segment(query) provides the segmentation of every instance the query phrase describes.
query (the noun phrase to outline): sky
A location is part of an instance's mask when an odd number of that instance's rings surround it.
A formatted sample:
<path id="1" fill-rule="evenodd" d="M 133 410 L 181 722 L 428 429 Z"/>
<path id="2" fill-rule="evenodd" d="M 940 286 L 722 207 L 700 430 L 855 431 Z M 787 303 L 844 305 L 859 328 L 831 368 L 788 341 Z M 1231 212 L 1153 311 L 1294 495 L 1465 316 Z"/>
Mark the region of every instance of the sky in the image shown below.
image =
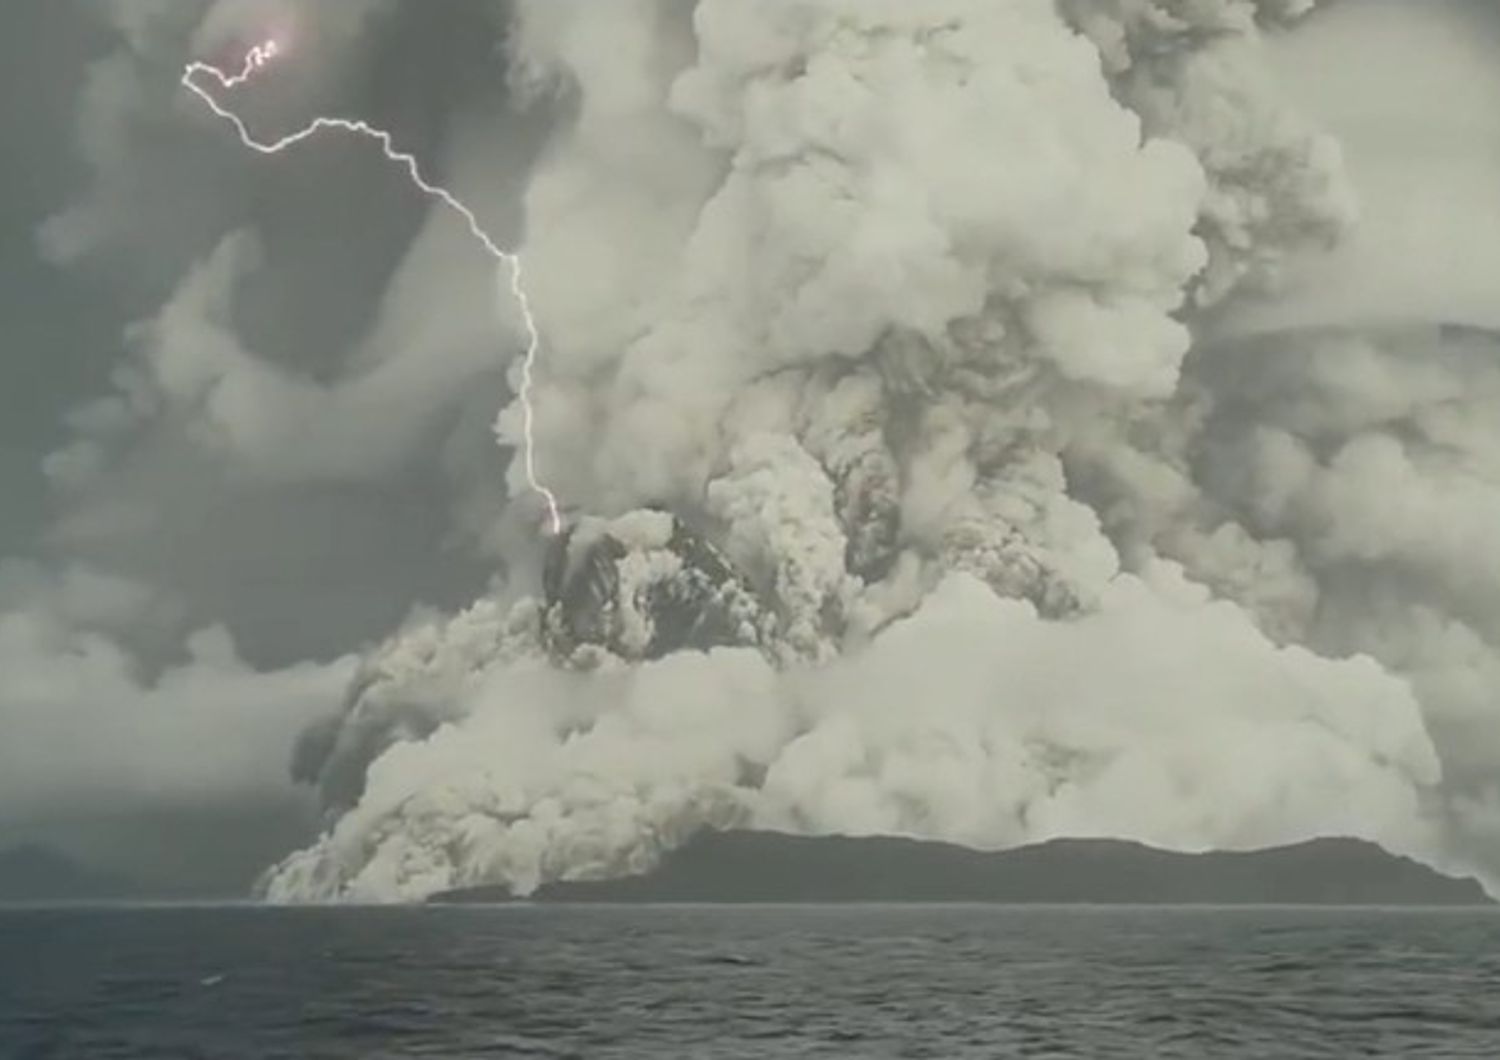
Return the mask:
<path id="1" fill-rule="evenodd" d="M 1500 345 L 1500 107 L 1500 17 L 1479 1 L 1323 0 L 1206 0 L 1174 22 L 1158 0 L 766 0 L 425 0 L 12 0 L 0 7 L 0 361 L 0 844 L 38 840 L 177 890 L 306 898 L 401 900 L 472 882 L 514 886 L 642 866 L 702 826 L 917 835 L 992 849 L 1059 835 L 1117 835 L 1181 849 L 1237 848 L 1351 833 L 1440 865 L 1500 875 L 1500 566 L 1483 557 L 1500 526 Z M 366 142 L 322 137 L 288 157 L 258 158 L 176 83 L 192 57 L 232 67 L 269 32 L 287 49 L 234 103 L 256 128 L 282 135 L 327 112 L 383 126 L 526 263 L 526 289 L 545 336 L 535 395 L 537 469 L 564 500 L 571 535 L 553 542 L 520 461 L 522 307 L 456 217 L 424 198 Z M 573 571 L 598 561 L 615 544 L 608 630 L 559 645 L 560 615 L 541 587 L 549 549 Z M 705 579 L 735 619 L 711 650 L 656 657 L 654 634 Z"/>
<path id="2" fill-rule="evenodd" d="M 118 322 L 108 290 L 44 265 L 35 251 L 35 231 L 42 218 L 62 206 L 84 176 L 71 154 L 72 93 L 86 60 L 105 46 L 103 35 L 92 32 L 73 6 L 25 0 L 6 7 L 3 68 L 5 105 L 0 120 L 13 162 L 5 167 L 0 209 L 5 283 L 2 290 L 6 356 L 3 360 L 3 440 L 0 445 L 6 503 L 0 514 L 0 536 L 5 554 L 13 554 L 36 533 L 42 516 L 43 492 L 39 453 L 62 438 L 60 413 L 75 394 L 99 382 L 108 370 L 109 346 L 118 342 Z"/>
<path id="3" fill-rule="evenodd" d="M 192 445 L 165 426 L 138 446 L 122 445 L 112 481 L 86 499 L 59 487 L 46 458 L 78 438 L 69 414 L 113 389 L 114 374 L 131 357 L 132 325 L 153 314 L 184 268 L 240 215 L 260 217 L 259 236 L 288 268 L 263 270 L 238 322 L 271 356 L 295 363 L 312 379 L 348 353 L 375 307 L 376 295 L 424 218 L 420 204 L 363 153 L 326 152 L 289 176 L 241 166 L 228 144 L 175 104 L 153 130 L 145 119 L 127 133 L 126 158 L 113 159 L 80 122 L 80 98 L 93 64 L 107 63 L 120 46 L 119 28 L 154 5 L 22 0 L 3 10 L 6 89 L 0 115 L 12 159 L 3 176 L 4 356 L 0 361 L 0 549 L 9 604 L 57 589 L 32 583 L 71 568 L 123 576 L 102 593 L 168 585 L 154 624 L 137 613 L 116 616 L 136 638 L 103 689 L 60 692 L 43 732 L 30 732 L 21 716 L 6 715 L 7 745 L 29 768 L 7 757 L 0 836 L 49 839 L 191 889 L 238 887 L 309 827 L 307 808 L 290 788 L 290 743 L 309 706 L 282 707 L 279 738 L 232 730 L 221 737 L 243 743 L 241 763 L 259 758 L 227 805 L 203 805 L 189 794 L 210 781 L 184 766 L 173 779 L 157 770 L 161 760 L 187 761 L 172 734 L 122 718 L 124 748 L 81 718 L 62 720 L 86 696 L 89 712 L 126 712 L 128 699 L 184 654 L 183 627 L 223 622 L 250 665 L 272 668 L 310 658 L 330 662 L 388 631 L 414 601 L 451 602 L 488 573 L 460 548 L 447 547 L 446 488 L 428 486 L 412 465 L 465 458 L 438 452 L 468 384 L 480 387 L 471 436 L 490 452 L 488 421 L 505 390 L 500 371 L 480 363 L 412 401 L 420 406 L 373 468 L 338 469 L 309 481 L 269 482 L 255 471 L 229 484 L 225 464 L 192 466 Z M 368 98 L 420 149 L 423 110 L 463 87 L 462 56 L 494 47 L 494 37 L 472 34 L 474 4 L 448 4 L 448 19 L 406 18 L 391 34 L 404 42 L 367 81 Z M 99 188 L 126 201 L 95 203 L 99 216 L 123 225 L 82 261 L 50 250 L 47 224 Z M 364 442 L 353 421 L 382 410 L 350 407 L 348 438 L 330 443 L 347 454 Z M 54 764 L 21 745 L 28 736 L 65 745 Z M 148 91 L 160 93 L 175 67 L 153 61 Z M 392 379 L 369 401 L 380 407 L 399 399 L 402 380 Z M 119 184 L 94 180 L 94 164 L 118 163 Z M 136 532 L 99 526 L 117 517 L 143 523 Z M 454 271 L 480 271 L 460 246 Z M 455 327 L 489 328 L 479 312 Z M 5 677 L 14 686 L 21 672 L 15 658 Z"/>

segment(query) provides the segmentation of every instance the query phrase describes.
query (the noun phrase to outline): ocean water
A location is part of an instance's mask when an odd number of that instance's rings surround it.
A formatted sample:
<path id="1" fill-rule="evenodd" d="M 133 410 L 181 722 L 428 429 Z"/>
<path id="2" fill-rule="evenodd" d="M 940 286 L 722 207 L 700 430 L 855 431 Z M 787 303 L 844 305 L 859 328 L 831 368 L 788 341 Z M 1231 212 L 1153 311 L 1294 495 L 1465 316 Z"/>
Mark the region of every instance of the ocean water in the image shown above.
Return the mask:
<path id="1" fill-rule="evenodd" d="M 0 1056 L 8 1060 L 154 1060 L 547 1057 L 634 1060 L 745 1058 L 1120 1058 L 1500 1057 L 1500 911 L 843 906 L 839 907 L 511 907 L 494 908 L 336 909 L 205 908 L 0 911 Z"/>

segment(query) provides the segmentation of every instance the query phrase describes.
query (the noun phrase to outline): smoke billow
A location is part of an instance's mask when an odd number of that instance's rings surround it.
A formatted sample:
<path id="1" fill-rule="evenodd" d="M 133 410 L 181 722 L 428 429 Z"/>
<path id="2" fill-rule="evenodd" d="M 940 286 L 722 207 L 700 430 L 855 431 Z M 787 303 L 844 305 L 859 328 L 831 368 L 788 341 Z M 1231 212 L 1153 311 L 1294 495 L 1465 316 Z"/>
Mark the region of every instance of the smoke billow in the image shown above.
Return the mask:
<path id="1" fill-rule="evenodd" d="M 369 659 L 342 721 L 311 756 L 334 814 L 328 834 L 269 874 L 274 898 L 410 898 L 442 888 L 498 881 L 524 892 L 545 880 L 637 870 L 697 828 L 751 825 L 821 832 L 901 833 L 995 848 L 1058 835 L 1122 835 L 1176 847 L 1254 846 L 1347 831 L 1430 856 L 1439 855 L 1441 766 L 1411 686 L 1350 645 L 1320 655 L 1289 642 L 1320 588 L 1293 544 L 1204 493 L 1188 453 L 1215 418 L 1213 383 L 1189 359 L 1188 319 L 1238 289 L 1269 289 L 1289 256 L 1333 242 L 1355 216 L 1337 149 L 1275 96 L 1257 23 L 1297 13 L 1248 4 L 896 2 L 702 2 L 521 6 L 521 50 L 531 76 L 567 83 L 578 109 L 529 183 L 526 262 L 549 345 L 538 405 L 543 473 L 587 517 L 554 551 L 555 576 L 538 593 L 519 583 L 454 618 L 422 621 Z"/>
<path id="2" fill-rule="evenodd" d="M 428 519 L 366 558 L 388 633 L 396 600 L 424 602 L 356 666 L 341 656 L 375 633 L 369 607 L 333 608 L 319 665 L 256 630 L 262 610 L 188 584 L 170 585 L 193 620 L 220 619 L 267 654 L 249 667 L 200 635 L 192 660 L 293 691 L 351 677 L 341 705 L 302 729 L 290 762 L 323 806 L 323 834 L 267 871 L 262 888 L 274 900 L 402 900 L 482 882 L 528 892 L 544 881 L 637 871 L 703 827 L 915 835 L 994 849 L 1062 835 L 1123 836 L 1179 849 L 1248 848 L 1327 834 L 1355 834 L 1436 862 L 1496 870 L 1500 570 L 1483 546 L 1500 526 L 1497 341 L 1406 301 L 1394 322 L 1299 288 L 1369 229 L 1357 135 L 1352 155 L 1282 94 L 1288 50 L 1355 15 L 1306 0 L 521 0 L 465 6 L 494 46 L 404 114 L 480 206 L 516 236 L 545 343 L 535 394 L 538 469 L 571 509 L 567 533 L 545 541 L 514 450 L 521 418 L 503 375 L 517 348 L 507 286 L 441 217 L 412 213 L 368 234 L 377 267 L 338 279 L 319 310 L 275 276 L 304 248 L 280 219 L 300 195 L 394 194 L 341 155 L 324 160 L 334 192 L 269 172 L 265 215 L 226 224 L 247 193 L 222 187 L 190 247 L 151 243 L 166 304 L 138 329 L 119 395 L 86 412 L 55 473 L 76 497 L 58 532 L 92 560 L 157 585 L 141 519 L 160 491 L 215 478 L 217 502 L 287 508 L 332 493 L 352 538 L 386 505 L 419 504 Z M 125 14 L 130 66 L 174 47 L 212 48 L 282 11 L 321 58 L 253 102 L 262 121 L 393 98 L 358 89 L 411 5 L 343 5 L 337 18 L 283 4 L 220 2 Z M 101 189 L 48 232 L 55 252 L 87 255 L 139 233 L 110 204 L 155 165 L 124 129 L 153 111 L 146 89 L 85 100 Z M 251 164 L 197 142 L 174 153 L 176 181 Z M 293 322 L 258 331 L 249 307 L 286 303 Z M 356 335 L 349 308 L 374 289 L 379 307 Z M 394 570 L 441 540 L 461 563 L 414 562 Z M 331 338 L 312 363 L 298 344 L 310 328 Z"/>

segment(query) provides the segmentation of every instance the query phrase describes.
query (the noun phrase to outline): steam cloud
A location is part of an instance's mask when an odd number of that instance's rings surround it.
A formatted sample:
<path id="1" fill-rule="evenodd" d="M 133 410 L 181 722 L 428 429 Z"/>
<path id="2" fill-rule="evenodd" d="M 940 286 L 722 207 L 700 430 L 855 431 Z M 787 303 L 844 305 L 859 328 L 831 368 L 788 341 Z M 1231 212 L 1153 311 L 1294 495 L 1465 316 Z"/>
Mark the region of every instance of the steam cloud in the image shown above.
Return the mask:
<path id="1" fill-rule="evenodd" d="M 400 900 L 491 881 L 525 893 L 545 881 L 639 870 L 701 828 L 752 825 L 810 832 L 901 833 L 996 848 L 1062 835 L 1117 835 L 1182 849 L 1255 847 L 1326 834 L 1358 834 L 1438 863 L 1496 871 L 1500 564 L 1482 558 L 1500 526 L 1500 339 L 1405 302 L 1396 321 L 1339 300 L 1312 308 L 1304 268 L 1365 232 L 1340 144 L 1282 96 L 1284 49 L 1350 14 L 1336 2 L 1273 47 L 1311 0 L 536 0 L 473 6 L 507 51 L 474 59 L 489 94 L 434 98 L 450 180 L 515 231 L 547 342 L 536 393 L 540 473 L 573 509 L 569 535 L 547 543 L 514 460 L 505 499 L 495 472 L 519 425 L 513 404 L 487 429 L 517 345 L 503 284 L 442 216 L 415 216 L 393 234 L 374 325 L 311 373 L 291 331 L 259 330 L 244 308 L 292 297 L 274 276 L 298 247 L 268 219 L 227 224 L 244 191 L 221 192 L 173 249 L 114 200 L 158 172 L 127 129 L 165 107 L 138 78 L 156 50 L 215 48 L 282 16 L 319 63 L 296 63 L 255 113 L 260 122 L 355 101 L 362 54 L 406 9 L 397 2 L 321 6 L 223 2 L 114 7 L 131 50 L 102 67 L 84 109 L 97 190 L 46 232 L 53 254 L 85 260 L 147 242 L 142 281 L 174 287 L 136 336 L 119 394 L 85 411 L 53 474 L 73 499 L 57 534 L 91 561 L 141 577 L 144 516 L 163 489 L 291 511 L 313 492 L 422 500 L 439 516 L 368 564 L 372 572 L 443 540 L 466 562 L 387 592 L 427 601 L 356 665 L 343 654 L 375 631 L 353 600 L 315 663 L 273 639 L 250 667 L 214 632 L 150 686 L 167 696 L 200 667 L 278 702 L 278 739 L 301 727 L 292 766 L 323 800 L 324 833 L 266 873 L 262 890 L 274 900 Z M 210 154 L 203 130 L 172 161 L 182 186 L 250 160 Z M 218 613 L 202 585 L 174 585 L 186 611 L 160 623 L 166 644 Z M 36 592 L 0 636 L 0 651 L 35 655 Z M 230 632 L 256 640 L 257 610 L 233 601 Z M 329 707 L 305 728 L 308 699 Z"/>

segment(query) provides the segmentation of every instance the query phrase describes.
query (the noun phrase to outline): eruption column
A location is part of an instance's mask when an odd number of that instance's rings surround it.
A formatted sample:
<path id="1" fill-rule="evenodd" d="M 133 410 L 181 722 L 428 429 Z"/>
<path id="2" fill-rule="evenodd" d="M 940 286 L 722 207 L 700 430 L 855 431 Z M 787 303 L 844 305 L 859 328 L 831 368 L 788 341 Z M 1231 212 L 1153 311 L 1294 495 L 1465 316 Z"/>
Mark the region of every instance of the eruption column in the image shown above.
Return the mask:
<path id="1" fill-rule="evenodd" d="M 523 412 L 523 461 L 527 483 L 546 503 L 550 530 L 554 535 L 561 532 L 562 520 L 557 496 L 539 479 L 535 464 L 534 413 L 531 397 L 541 337 L 526 290 L 520 256 L 505 250 L 483 227 L 474 212 L 450 191 L 425 179 L 414 155 L 396 149 L 391 133 L 360 120 L 317 115 L 308 125 L 275 141 L 258 140 L 241 117 L 218 102 L 197 80 L 202 76 L 210 79 L 226 92 L 244 85 L 278 56 L 280 49 L 274 38 L 250 49 L 239 74 L 229 75 L 212 65 L 198 61 L 187 64 L 181 77 L 181 85 L 204 102 L 214 114 L 231 124 L 245 147 L 264 155 L 275 155 L 306 141 L 325 130 L 340 130 L 378 142 L 386 158 L 404 169 L 413 185 L 426 195 L 441 202 L 461 217 L 474 238 L 508 273 L 511 289 L 522 313 L 527 340 L 519 396 Z"/>

